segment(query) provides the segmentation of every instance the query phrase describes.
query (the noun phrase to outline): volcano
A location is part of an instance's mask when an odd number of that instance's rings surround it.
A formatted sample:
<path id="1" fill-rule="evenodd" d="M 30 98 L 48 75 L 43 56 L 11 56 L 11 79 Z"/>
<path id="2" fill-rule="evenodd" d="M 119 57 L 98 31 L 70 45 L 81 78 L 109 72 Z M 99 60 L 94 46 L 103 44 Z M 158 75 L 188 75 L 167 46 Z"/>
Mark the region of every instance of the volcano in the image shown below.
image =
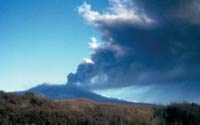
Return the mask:
<path id="1" fill-rule="evenodd" d="M 143 103 L 137 103 L 124 100 L 113 98 L 106 97 L 95 93 L 88 90 L 71 84 L 69 85 L 53 85 L 47 84 L 45 83 L 24 91 L 18 93 L 23 94 L 25 94 L 27 92 L 31 92 L 37 95 L 47 97 L 45 98 L 52 99 L 59 99 L 57 100 L 66 99 L 88 99 L 100 102 L 116 103 L 127 104 L 145 104 Z"/>

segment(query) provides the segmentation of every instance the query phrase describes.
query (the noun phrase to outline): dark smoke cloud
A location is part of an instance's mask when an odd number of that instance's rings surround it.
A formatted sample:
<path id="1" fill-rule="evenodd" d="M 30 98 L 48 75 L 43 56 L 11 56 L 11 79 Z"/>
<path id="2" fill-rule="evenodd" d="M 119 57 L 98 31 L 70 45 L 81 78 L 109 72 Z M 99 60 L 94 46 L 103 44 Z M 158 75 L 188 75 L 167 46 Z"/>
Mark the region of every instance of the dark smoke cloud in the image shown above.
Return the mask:
<path id="1" fill-rule="evenodd" d="M 188 23 L 196 24 L 200 24 L 200 1 L 198 0 L 131 0 L 131 2 L 129 3 L 135 3 L 147 13 L 154 17 L 158 19 L 167 20 L 171 20 Z M 134 4 L 130 4 L 132 5 Z"/>
<path id="2" fill-rule="evenodd" d="M 78 9 L 86 20 L 97 28 L 102 33 L 102 37 L 104 41 L 104 45 L 94 51 L 96 52 L 91 55 L 91 60 L 95 63 L 82 63 L 79 65 L 76 73 L 72 73 L 68 75 L 68 84 L 75 84 L 90 89 L 94 89 L 117 88 L 135 85 L 139 86 L 177 84 L 188 83 L 188 85 L 192 87 L 192 83 L 200 82 L 200 4 L 199 0 L 123 0 L 112 0 L 113 6 L 110 8 L 111 12 L 101 14 L 95 11 L 92 11 L 90 5 L 86 3 Z"/>

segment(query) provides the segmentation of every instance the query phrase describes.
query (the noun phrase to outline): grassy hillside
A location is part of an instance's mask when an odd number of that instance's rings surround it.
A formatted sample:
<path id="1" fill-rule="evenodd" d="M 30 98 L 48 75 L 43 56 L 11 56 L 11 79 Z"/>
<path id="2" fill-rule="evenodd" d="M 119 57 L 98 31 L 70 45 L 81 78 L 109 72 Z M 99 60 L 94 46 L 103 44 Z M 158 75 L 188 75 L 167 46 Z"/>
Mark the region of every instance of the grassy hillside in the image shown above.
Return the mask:
<path id="1" fill-rule="evenodd" d="M 166 125 L 172 124 L 177 125 L 200 125 L 200 106 L 196 104 L 175 104 L 168 106 L 153 106 L 117 104 L 105 103 L 101 103 L 85 99 L 73 100 L 49 100 L 42 97 L 36 96 L 31 93 L 28 93 L 23 96 L 20 96 L 14 93 L 6 93 L 0 92 L 0 125 L 157 125 L 161 124 Z"/>

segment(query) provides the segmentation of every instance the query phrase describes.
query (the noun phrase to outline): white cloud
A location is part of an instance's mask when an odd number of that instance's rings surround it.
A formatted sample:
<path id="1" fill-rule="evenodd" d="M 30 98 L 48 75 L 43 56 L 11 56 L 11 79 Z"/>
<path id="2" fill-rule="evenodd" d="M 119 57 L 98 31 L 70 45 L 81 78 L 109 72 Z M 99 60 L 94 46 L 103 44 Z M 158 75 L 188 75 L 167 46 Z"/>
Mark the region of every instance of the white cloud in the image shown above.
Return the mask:
<path id="1" fill-rule="evenodd" d="M 90 22 L 92 22 L 92 21 L 97 19 L 95 18 L 101 15 L 96 11 L 92 11 L 91 9 L 91 5 L 86 3 L 85 1 L 83 4 L 84 5 L 82 5 L 78 7 L 78 11 L 81 15 L 82 13 L 82 16 Z"/>
<path id="2" fill-rule="evenodd" d="M 95 62 L 89 58 L 84 58 L 83 61 L 84 64 L 95 64 Z"/>
<path id="3" fill-rule="evenodd" d="M 112 5 L 109 9 L 108 7 L 104 13 L 100 13 L 97 11 L 93 11 L 91 5 L 85 2 L 80 6 L 78 8 L 78 12 L 90 23 L 98 26 L 99 25 L 102 23 L 112 24 L 114 22 L 124 22 L 131 23 L 137 25 L 144 26 L 148 26 L 156 22 L 145 14 L 141 12 L 139 12 L 135 9 L 131 8 L 129 8 L 125 5 L 127 5 L 127 0 L 110 0 L 110 1 Z"/>
<path id="4" fill-rule="evenodd" d="M 99 44 L 96 39 L 95 37 L 91 37 L 90 39 L 92 40 L 89 42 L 89 47 L 94 50 L 98 49 L 99 48 Z"/>

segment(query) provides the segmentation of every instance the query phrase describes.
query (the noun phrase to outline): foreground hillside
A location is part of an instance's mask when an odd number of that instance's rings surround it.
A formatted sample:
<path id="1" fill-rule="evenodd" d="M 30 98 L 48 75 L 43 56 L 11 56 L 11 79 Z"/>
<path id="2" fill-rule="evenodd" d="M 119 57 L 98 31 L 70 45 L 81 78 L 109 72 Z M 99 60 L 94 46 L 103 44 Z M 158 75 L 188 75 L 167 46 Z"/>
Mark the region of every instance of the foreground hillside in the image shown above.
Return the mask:
<path id="1" fill-rule="evenodd" d="M 42 97 L 35 96 L 31 93 L 26 93 L 23 97 L 13 93 L 7 93 L 0 92 L 0 125 L 157 125 L 161 124 L 165 125 L 171 124 L 178 125 L 176 124 L 185 125 L 200 125 L 200 106 L 195 104 L 176 104 L 164 107 L 165 106 L 152 106 L 120 104 L 102 103 L 97 102 L 85 99 L 73 100 L 49 100 Z"/>

